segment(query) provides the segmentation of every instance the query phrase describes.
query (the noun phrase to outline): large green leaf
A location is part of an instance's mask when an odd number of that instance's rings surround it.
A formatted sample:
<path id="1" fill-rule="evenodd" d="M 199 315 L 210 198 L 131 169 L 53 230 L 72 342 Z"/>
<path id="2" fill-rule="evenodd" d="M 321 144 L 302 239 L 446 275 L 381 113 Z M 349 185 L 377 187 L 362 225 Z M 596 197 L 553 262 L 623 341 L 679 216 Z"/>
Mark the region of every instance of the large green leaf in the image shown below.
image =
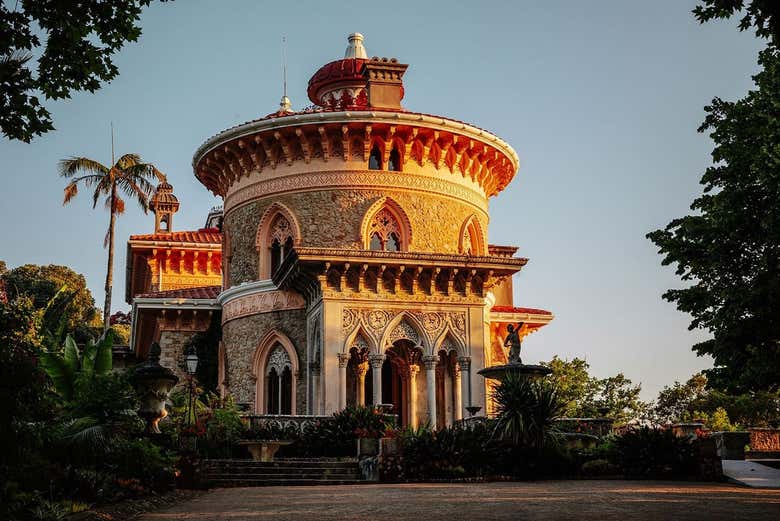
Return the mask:
<path id="1" fill-rule="evenodd" d="M 94 374 L 106 374 L 112 370 L 112 349 L 114 341 L 113 331 L 108 330 L 103 338 L 97 343 L 95 352 L 94 367 Z"/>
<path id="2" fill-rule="evenodd" d="M 95 362 L 97 351 L 97 344 L 90 339 L 86 342 L 81 359 L 81 376 L 84 378 L 90 379 L 94 373 Z"/>
<path id="3" fill-rule="evenodd" d="M 41 365 L 53 383 L 56 390 L 64 400 L 68 401 L 73 398 L 73 377 L 69 370 L 63 357 L 57 354 L 49 352 L 43 352 L 40 357 Z"/>
<path id="4" fill-rule="evenodd" d="M 69 334 L 65 339 L 63 355 L 63 360 L 68 372 L 68 376 L 72 382 L 79 367 L 79 351 L 75 341 Z"/>

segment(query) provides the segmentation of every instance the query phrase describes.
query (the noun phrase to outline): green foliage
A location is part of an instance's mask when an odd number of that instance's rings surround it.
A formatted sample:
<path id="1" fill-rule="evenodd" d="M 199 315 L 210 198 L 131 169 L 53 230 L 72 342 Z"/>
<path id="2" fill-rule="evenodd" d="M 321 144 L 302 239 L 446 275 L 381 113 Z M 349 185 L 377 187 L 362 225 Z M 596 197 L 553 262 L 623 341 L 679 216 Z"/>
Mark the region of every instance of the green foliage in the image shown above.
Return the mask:
<path id="1" fill-rule="evenodd" d="M 780 319 L 780 172 L 777 145 L 780 141 L 780 118 L 776 109 L 780 95 L 780 53 L 771 45 L 759 54 L 759 64 L 763 70 L 753 77 L 757 88 L 738 101 L 730 102 L 715 98 L 705 110 L 708 114 L 698 131 L 708 133 L 716 145 L 712 153 L 713 163 L 702 176 L 703 193 L 690 205 L 695 214 L 672 220 L 664 229 L 649 233 L 647 237 L 658 246 L 665 265 L 676 265 L 676 272 L 690 287 L 668 290 L 663 297 L 693 317 L 690 328 L 701 328 L 712 334 L 712 338 L 692 347 L 698 354 L 713 356 L 715 368 L 705 371 L 714 387 L 732 392 L 773 391 L 780 389 Z"/>
<path id="2" fill-rule="evenodd" d="M 34 137 L 54 129 L 50 112 L 41 105 L 40 95 L 53 100 L 71 97 L 72 92 L 86 91 L 94 92 L 117 76 L 118 70 L 111 57 L 128 42 L 136 42 L 142 32 L 138 24 L 142 8 L 150 4 L 152 0 L 128 0 L 65 2 L 54 0 L 23 0 L 15 3 L 0 3 L 0 24 L 3 28 L 3 38 L 0 47 L 0 129 L 7 137 L 28 142 Z"/>
<path id="3" fill-rule="evenodd" d="M 559 359 L 556 355 L 551 361 L 543 364 L 553 370 L 550 380 L 558 390 L 558 394 L 565 407 L 562 416 L 575 418 L 608 416 L 619 424 L 643 417 L 649 406 L 640 399 L 641 385 L 635 385 L 621 373 L 614 376 L 602 379 L 595 378 L 589 374 L 589 364 L 584 360 L 575 357 L 572 361 Z"/>
<path id="4" fill-rule="evenodd" d="M 737 425 L 732 424 L 729 418 L 727 411 L 722 407 L 718 407 L 711 413 L 700 411 L 695 411 L 692 413 L 687 413 L 683 415 L 682 420 L 686 422 L 699 421 L 703 422 L 705 427 L 706 428 L 712 431 L 733 431 L 737 430 Z"/>
<path id="5" fill-rule="evenodd" d="M 8 297 L 11 301 L 23 295 L 31 299 L 35 308 L 41 310 L 47 310 L 52 317 L 49 322 L 54 326 L 62 322 L 66 332 L 73 333 L 79 326 L 91 321 L 96 313 L 94 300 L 87 286 L 85 277 L 65 266 L 55 265 L 42 265 L 26 264 L 0 274 L 0 278 L 4 281 Z"/>
<path id="6" fill-rule="evenodd" d="M 635 430 L 630 430 L 615 439 L 616 460 L 626 477 L 645 479 L 661 479 L 680 478 L 695 475 L 696 471 L 696 456 L 692 441 L 686 437 L 677 437 L 669 430 L 660 430 L 645 427 Z"/>
<path id="7" fill-rule="evenodd" d="M 560 400 L 554 386 L 542 380 L 535 380 L 509 375 L 495 390 L 492 397 L 495 404 L 497 413 L 493 432 L 501 439 L 508 440 L 515 446 L 522 445 L 539 449 L 548 444 L 557 444 L 559 433 L 555 426 L 555 421 L 564 410 L 564 405 Z"/>
<path id="8" fill-rule="evenodd" d="M 743 0 L 701 0 L 703 5 L 696 6 L 693 11 L 697 20 L 702 23 L 715 19 L 726 19 L 740 12 L 739 30 L 743 31 L 755 26 L 755 32 L 758 37 L 769 38 L 773 41 L 775 45 L 780 44 L 780 21 L 775 17 L 778 13 L 777 4 L 772 0 L 751 0 L 747 2 Z"/>
<path id="9" fill-rule="evenodd" d="M 670 423 L 708 417 L 716 412 L 719 408 L 724 410 L 731 423 L 746 426 L 756 426 L 761 427 L 780 425 L 780 391 L 756 391 L 739 394 L 732 394 L 721 390 L 708 388 L 708 380 L 704 374 L 696 374 L 684 384 L 678 382 L 661 390 L 653 410 L 656 421 L 663 423 Z"/>
<path id="10" fill-rule="evenodd" d="M 584 476 L 593 477 L 613 476 L 621 474 L 618 466 L 605 459 L 593 459 L 585 462 L 581 467 L 581 472 Z"/>
<path id="11" fill-rule="evenodd" d="M 56 390 L 65 401 L 73 400 L 79 385 L 87 385 L 97 376 L 106 374 L 112 370 L 112 357 L 113 335 L 109 329 L 107 334 L 97 342 L 88 340 L 81 354 L 73 338 L 67 335 L 64 347 L 61 352 L 48 351 L 41 354 L 41 363 L 52 381 Z"/>

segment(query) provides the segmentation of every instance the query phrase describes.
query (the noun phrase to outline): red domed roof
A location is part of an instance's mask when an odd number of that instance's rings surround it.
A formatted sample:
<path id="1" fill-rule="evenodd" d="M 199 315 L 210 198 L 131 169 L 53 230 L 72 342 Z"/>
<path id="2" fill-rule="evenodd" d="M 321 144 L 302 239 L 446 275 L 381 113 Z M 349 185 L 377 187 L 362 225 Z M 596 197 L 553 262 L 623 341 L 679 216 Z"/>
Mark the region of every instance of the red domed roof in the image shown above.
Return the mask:
<path id="1" fill-rule="evenodd" d="M 321 105 L 321 100 L 317 98 L 317 94 L 325 85 L 344 82 L 363 81 L 362 71 L 363 65 L 369 60 L 362 58 L 345 58 L 325 64 L 309 80 L 307 92 L 310 100 L 317 105 Z"/>

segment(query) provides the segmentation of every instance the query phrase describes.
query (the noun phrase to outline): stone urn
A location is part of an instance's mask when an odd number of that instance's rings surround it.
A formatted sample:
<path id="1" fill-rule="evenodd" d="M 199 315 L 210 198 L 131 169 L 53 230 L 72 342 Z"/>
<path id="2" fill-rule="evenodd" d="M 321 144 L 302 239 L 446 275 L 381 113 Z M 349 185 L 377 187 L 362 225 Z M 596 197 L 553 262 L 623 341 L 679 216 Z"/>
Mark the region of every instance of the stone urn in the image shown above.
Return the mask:
<path id="1" fill-rule="evenodd" d="M 137 414 L 146 421 L 146 434 L 160 434 L 158 422 L 168 415 L 165 404 L 171 390 L 179 379 L 172 371 L 160 365 L 159 361 L 161 352 L 160 345 L 156 341 L 151 347 L 148 359 L 135 367 L 132 377 L 132 382 L 140 401 L 140 407 Z"/>

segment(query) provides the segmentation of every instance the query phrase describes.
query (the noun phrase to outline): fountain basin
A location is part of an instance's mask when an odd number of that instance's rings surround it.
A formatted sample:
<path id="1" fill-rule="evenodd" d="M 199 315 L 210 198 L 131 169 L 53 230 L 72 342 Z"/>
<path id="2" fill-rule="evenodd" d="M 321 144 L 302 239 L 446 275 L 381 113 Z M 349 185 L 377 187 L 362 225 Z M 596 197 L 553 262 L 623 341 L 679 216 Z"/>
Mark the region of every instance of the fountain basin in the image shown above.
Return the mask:
<path id="1" fill-rule="evenodd" d="M 477 373 L 488 379 L 502 381 L 509 375 L 515 375 L 519 377 L 530 378 L 540 378 L 551 374 L 552 370 L 545 366 L 529 364 L 508 364 L 504 365 L 487 367 Z"/>

